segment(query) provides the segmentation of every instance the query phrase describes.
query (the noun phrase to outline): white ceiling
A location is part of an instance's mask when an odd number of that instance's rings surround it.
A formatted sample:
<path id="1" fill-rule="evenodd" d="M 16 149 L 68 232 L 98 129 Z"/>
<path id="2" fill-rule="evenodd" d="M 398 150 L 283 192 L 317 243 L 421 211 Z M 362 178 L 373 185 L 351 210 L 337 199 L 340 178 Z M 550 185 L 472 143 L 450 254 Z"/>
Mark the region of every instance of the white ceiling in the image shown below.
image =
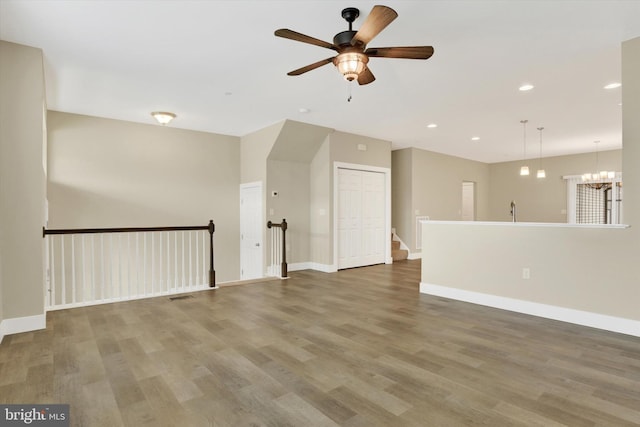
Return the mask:
<path id="1" fill-rule="evenodd" d="M 296 1 L 142 1 L 47 1 L 0 0 L 0 39 L 43 48 L 49 109 L 152 124 L 151 110 L 167 110 L 178 114 L 171 127 L 242 136 L 287 118 L 391 141 L 394 149 L 411 146 L 485 162 L 522 159 L 523 119 L 528 119 L 528 157 L 538 157 L 539 126 L 543 126 L 543 156 L 594 151 L 593 140 L 600 140 L 599 150 L 621 148 L 621 89 L 604 90 L 603 85 L 620 80 L 620 42 L 640 36 L 640 1 L 505 0 L 383 1 L 398 12 L 399 17 L 370 43 L 370 47 L 433 45 L 436 53 L 428 61 L 372 58 L 369 65 L 378 80 L 369 85 L 352 87 L 353 101 L 347 102 L 349 87 L 331 64 L 297 77 L 286 76 L 286 72 L 331 56 L 334 51 L 273 36 L 275 29 L 287 28 L 330 42 L 335 34 L 348 28 L 340 13 L 344 7 L 357 6 L 362 12 L 353 29 L 358 29 L 375 2 L 346 0 Z M 536 86 L 531 92 L 519 92 L 518 87 L 526 81 Z M 437 129 L 427 129 L 428 123 L 438 123 Z"/>

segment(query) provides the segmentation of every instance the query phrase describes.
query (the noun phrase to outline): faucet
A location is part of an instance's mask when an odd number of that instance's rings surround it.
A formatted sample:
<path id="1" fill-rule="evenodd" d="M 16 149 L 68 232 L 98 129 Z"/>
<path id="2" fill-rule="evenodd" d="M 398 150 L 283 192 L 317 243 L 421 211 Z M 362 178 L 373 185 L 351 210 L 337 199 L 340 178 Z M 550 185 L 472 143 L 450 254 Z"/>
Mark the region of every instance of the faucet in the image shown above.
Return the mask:
<path id="1" fill-rule="evenodd" d="M 512 217 L 512 222 L 516 223 L 516 204 L 514 200 L 513 199 L 510 203 L 510 207 L 511 209 L 510 213 Z"/>

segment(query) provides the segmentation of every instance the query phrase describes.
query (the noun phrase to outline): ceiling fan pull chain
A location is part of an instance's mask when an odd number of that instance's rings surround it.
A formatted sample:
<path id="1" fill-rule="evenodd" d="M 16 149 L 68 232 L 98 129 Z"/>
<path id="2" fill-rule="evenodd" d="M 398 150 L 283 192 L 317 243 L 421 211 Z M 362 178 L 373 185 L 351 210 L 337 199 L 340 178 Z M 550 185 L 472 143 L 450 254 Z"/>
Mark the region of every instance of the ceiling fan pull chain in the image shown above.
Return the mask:
<path id="1" fill-rule="evenodd" d="M 352 98 L 352 93 L 353 81 L 346 81 L 347 85 L 348 93 L 347 102 L 351 102 Z"/>

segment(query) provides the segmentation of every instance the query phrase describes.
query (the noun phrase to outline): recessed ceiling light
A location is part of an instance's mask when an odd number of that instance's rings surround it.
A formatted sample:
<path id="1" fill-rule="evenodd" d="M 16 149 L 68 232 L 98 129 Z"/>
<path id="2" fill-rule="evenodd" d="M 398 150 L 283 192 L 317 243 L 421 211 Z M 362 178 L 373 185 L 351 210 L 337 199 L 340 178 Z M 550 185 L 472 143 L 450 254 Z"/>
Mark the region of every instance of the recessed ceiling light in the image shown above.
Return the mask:
<path id="1" fill-rule="evenodd" d="M 429 128 L 437 128 L 438 125 L 434 123 L 432 123 L 426 126 Z"/>
<path id="2" fill-rule="evenodd" d="M 476 141 L 480 140 L 480 137 L 476 136 L 475 136 L 471 138 L 472 141 Z"/>
<path id="3" fill-rule="evenodd" d="M 617 82 L 613 82 L 615 83 L 606 84 L 608 85 L 604 86 L 604 89 L 613 89 L 617 88 L 621 86 L 621 83 Z"/>
<path id="4" fill-rule="evenodd" d="M 520 89 L 518 90 L 523 91 L 528 91 L 533 89 L 534 87 L 533 85 L 529 84 L 524 84 L 518 88 Z"/>
<path id="5" fill-rule="evenodd" d="M 309 109 L 305 108 L 301 108 L 300 107 L 299 112 L 304 114 L 305 113 L 309 113 L 310 111 Z"/>

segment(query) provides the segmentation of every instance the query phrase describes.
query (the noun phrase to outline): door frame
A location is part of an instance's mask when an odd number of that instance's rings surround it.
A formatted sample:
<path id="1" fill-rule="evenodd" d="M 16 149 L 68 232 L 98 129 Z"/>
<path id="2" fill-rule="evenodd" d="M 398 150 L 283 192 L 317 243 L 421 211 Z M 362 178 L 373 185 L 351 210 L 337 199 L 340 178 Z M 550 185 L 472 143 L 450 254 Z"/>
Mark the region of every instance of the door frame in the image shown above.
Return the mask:
<path id="1" fill-rule="evenodd" d="M 243 280 L 242 277 L 243 259 L 247 256 L 244 252 L 242 240 L 243 224 L 243 207 L 242 202 L 243 190 L 256 187 L 259 188 L 260 198 L 260 221 L 262 224 L 266 224 L 264 220 L 265 217 L 264 212 L 264 205 L 265 205 L 262 181 L 256 181 L 254 182 L 244 183 L 240 184 L 240 225 L 239 229 L 240 239 L 240 280 Z M 261 227 L 261 232 L 259 233 L 260 239 L 260 270 L 261 274 L 259 278 L 264 278 L 265 276 L 264 260 L 265 256 L 264 242 L 265 238 L 265 234 L 264 227 Z"/>
<path id="2" fill-rule="evenodd" d="M 333 271 L 338 271 L 338 202 L 339 198 L 338 177 L 339 169 L 346 169 L 380 173 L 384 173 L 385 183 L 385 246 L 385 264 L 392 264 L 393 260 L 391 256 L 391 169 L 382 167 L 368 165 L 339 162 L 335 161 L 333 165 L 333 267 Z"/>

